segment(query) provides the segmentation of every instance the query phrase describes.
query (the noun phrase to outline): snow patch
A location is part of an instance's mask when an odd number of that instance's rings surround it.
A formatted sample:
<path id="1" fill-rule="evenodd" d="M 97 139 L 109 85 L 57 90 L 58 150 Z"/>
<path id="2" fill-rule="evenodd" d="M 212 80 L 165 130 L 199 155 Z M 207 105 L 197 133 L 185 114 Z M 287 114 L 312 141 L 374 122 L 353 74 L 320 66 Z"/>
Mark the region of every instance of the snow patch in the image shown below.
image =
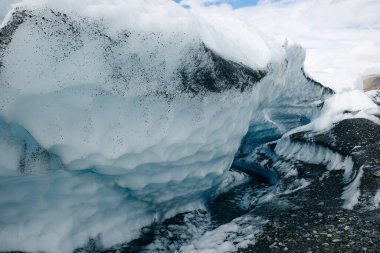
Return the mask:
<path id="1" fill-rule="evenodd" d="M 201 237 L 191 242 L 191 244 L 183 246 L 180 248 L 179 252 L 184 253 L 220 253 L 235 252 L 239 249 L 247 248 L 250 245 L 254 245 L 256 236 L 262 232 L 262 227 L 268 222 L 259 217 L 254 217 L 247 215 L 235 219 L 229 223 L 223 225 L 213 230 L 207 232 Z"/>
<path id="2" fill-rule="evenodd" d="M 295 179 L 292 183 L 290 187 L 289 188 L 291 189 L 287 189 L 282 193 L 286 195 L 289 194 L 290 194 L 305 188 L 311 184 L 311 182 L 303 178 L 299 179 Z"/>
<path id="3" fill-rule="evenodd" d="M 380 90 L 371 90 L 373 91 L 368 91 L 364 93 L 371 98 L 373 102 L 374 102 L 379 105 L 380 105 Z"/>
<path id="4" fill-rule="evenodd" d="M 377 191 L 374 197 L 374 205 L 375 209 L 379 208 L 380 202 L 380 189 L 378 190 Z"/>
<path id="5" fill-rule="evenodd" d="M 328 170 L 344 170 L 344 182 L 347 183 L 353 178 L 353 162 L 351 157 L 342 157 L 341 155 L 321 146 L 303 143 L 295 142 L 290 141 L 287 136 L 278 141 L 275 150 L 276 154 L 290 160 L 296 160 L 301 161 L 306 163 L 317 164 L 325 165 Z"/>
<path id="6" fill-rule="evenodd" d="M 353 209 L 355 205 L 357 205 L 359 201 L 360 194 L 360 190 L 359 188 L 363 174 L 363 165 L 359 170 L 358 174 L 355 179 L 350 184 L 346 186 L 342 195 L 342 199 L 344 200 L 343 208 L 348 209 Z"/>
<path id="7" fill-rule="evenodd" d="M 363 92 L 358 90 L 349 91 L 335 94 L 325 100 L 323 106 L 322 110 L 314 115 L 313 119 L 311 123 L 292 130 L 286 134 L 289 135 L 296 132 L 305 131 L 312 131 L 317 132 L 327 130 L 332 128 L 333 124 L 345 119 L 354 118 L 364 118 L 370 120 L 376 124 L 380 124 L 380 119 L 373 115 L 380 114 L 380 107 L 373 102 L 370 97 Z"/>

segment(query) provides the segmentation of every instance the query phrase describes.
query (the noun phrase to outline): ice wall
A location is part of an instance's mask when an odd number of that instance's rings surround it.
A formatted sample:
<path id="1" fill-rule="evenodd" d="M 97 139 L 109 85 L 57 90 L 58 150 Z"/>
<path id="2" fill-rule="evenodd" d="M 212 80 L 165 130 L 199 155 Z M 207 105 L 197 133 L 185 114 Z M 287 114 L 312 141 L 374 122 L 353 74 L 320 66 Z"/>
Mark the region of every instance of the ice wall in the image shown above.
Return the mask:
<path id="1" fill-rule="evenodd" d="M 285 116 L 300 114 L 310 117 L 316 107 L 315 101 L 323 100 L 329 91 L 307 77 L 302 69 L 305 52 L 300 47 L 287 45 L 283 48 L 257 33 L 247 32 L 247 38 L 254 39 L 249 43 L 222 32 L 220 28 L 191 16 L 167 1 L 160 1 L 155 10 L 147 1 L 113 1 L 113 5 L 106 5 L 101 1 L 85 1 L 71 5 L 57 1 L 29 1 L 10 15 L 0 34 L 0 102 L 2 158 L 1 162 L 0 207 L 1 211 L 0 250 L 68 252 L 86 243 L 89 238 L 95 238 L 106 247 L 129 241 L 138 236 L 141 228 L 182 211 L 198 208 L 206 199 L 211 197 L 223 180 L 251 123 L 264 122 L 275 125 L 280 132 L 289 125 L 283 125 Z M 250 45 L 243 48 L 244 42 Z M 179 20 L 180 25 L 173 24 Z"/>
<path id="2" fill-rule="evenodd" d="M 334 92 L 330 89 L 317 82 L 312 79 L 304 72 L 303 65 L 305 58 L 305 50 L 298 45 L 294 44 L 290 45 L 286 44 L 283 47 L 285 57 L 282 62 L 269 64 L 267 74 L 262 80 L 252 95 L 254 100 L 254 112 L 248 132 L 241 144 L 238 156 L 243 156 L 248 155 L 259 145 L 269 141 L 274 141 L 287 132 L 292 129 L 309 123 L 313 118 L 318 116 L 325 100 L 331 96 Z M 273 136 L 270 140 L 267 136 Z"/>

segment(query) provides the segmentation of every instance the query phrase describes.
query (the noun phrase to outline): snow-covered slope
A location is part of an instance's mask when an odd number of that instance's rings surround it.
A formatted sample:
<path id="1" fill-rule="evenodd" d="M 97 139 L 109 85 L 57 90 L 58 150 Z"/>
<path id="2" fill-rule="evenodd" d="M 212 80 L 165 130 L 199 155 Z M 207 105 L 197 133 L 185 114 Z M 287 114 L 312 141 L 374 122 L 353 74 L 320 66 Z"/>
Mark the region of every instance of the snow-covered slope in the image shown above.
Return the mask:
<path id="1" fill-rule="evenodd" d="M 129 23 L 122 19 L 115 27 L 113 18 L 94 13 L 99 1 L 83 1 L 97 3 L 75 13 L 62 7 L 58 1 L 47 1 L 48 5 L 17 8 L 0 31 L 0 147 L 2 151 L 0 165 L 0 224 L 0 250 L 11 250 L 69 252 L 87 242 L 89 238 L 96 238 L 106 247 L 136 238 L 141 228 L 182 211 L 195 209 L 212 196 L 224 179 L 243 138 L 252 124 L 270 124 L 280 132 L 286 131 L 292 124 L 284 123 L 284 118 L 294 115 L 310 118 L 317 106 L 331 91 L 308 78 L 302 69 L 305 51 L 296 45 L 280 47 L 258 33 L 247 32 L 247 38 L 258 38 L 245 49 L 242 43 L 231 34 L 231 39 L 217 27 L 183 13 L 174 3 L 160 2 L 163 14 L 152 16 L 147 25 L 143 22 L 151 11 L 148 1 L 132 1 L 128 4 L 119 3 Z M 184 14 L 185 31 L 170 23 L 178 20 Z M 167 30 L 153 24 L 168 21 Z M 115 6 L 110 5 L 113 12 L 118 5 L 116 0 Z"/>

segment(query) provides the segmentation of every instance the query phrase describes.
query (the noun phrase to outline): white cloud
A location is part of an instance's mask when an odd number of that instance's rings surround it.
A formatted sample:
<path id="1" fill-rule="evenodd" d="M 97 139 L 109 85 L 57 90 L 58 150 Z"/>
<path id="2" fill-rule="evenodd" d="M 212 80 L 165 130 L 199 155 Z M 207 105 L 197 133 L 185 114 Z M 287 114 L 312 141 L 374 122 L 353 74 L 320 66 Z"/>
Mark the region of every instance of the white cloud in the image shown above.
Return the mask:
<path id="1" fill-rule="evenodd" d="M 306 70 L 317 80 L 337 90 L 349 89 L 358 87 L 362 84 L 360 78 L 363 73 L 380 69 L 380 0 L 304 0 L 260 1 L 258 5 L 239 9 L 234 9 L 226 4 L 218 6 L 212 6 L 206 7 L 201 5 L 205 0 L 187 0 L 183 2 L 193 7 L 192 11 L 212 19 L 217 18 L 239 19 L 250 26 L 254 26 L 266 33 L 275 37 L 281 43 L 287 39 L 298 42 L 307 49 Z"/>

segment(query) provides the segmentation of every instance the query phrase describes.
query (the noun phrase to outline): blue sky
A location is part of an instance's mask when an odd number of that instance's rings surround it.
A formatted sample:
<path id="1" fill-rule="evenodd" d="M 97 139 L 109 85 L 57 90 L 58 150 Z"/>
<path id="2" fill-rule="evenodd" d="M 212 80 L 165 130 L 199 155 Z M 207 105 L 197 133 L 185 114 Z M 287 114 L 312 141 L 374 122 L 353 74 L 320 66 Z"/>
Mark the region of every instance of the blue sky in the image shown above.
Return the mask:
<path id="1" fill-rule="evenodd" d="M 225 1 L 219 1 L 219 3 L 223 3 L 225 2 L 230 4 L 235 8 L 239 8 L 243 7 L 256 5 L 259 0 L 227 0 Z"/>
<path id="2" fill-rule="evenodd" d="M 259 0 L 237 0 L 233 1 L 230 1 L 230 4 L 235 8 L 239 8 L 249 6 L 256 5 Z"/>
<path id="3" fill-rule="evenodd" d="M 213 3 L 205 4 L 205 6 L 214 5 L 218 5 L 222 3 L 228 3 L 235 8 L 239 8 L 256 5 L 257 4 L 259 0 L 218 0 L 212 2 L 215 2 Z M 177 3 L 181 2 L 181 0 L 175 0 Z"/>

